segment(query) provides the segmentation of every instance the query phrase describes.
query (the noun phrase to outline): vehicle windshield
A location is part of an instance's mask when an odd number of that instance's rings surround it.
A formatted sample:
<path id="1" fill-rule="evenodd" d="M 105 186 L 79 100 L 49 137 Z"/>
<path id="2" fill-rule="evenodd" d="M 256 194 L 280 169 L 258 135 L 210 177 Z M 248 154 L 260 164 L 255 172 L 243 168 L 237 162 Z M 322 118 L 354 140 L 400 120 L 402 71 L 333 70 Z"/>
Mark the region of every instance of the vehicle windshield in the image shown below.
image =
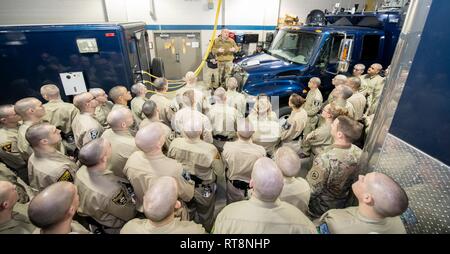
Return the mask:
<path id="1" fill-rule="evenodd" d="M 303 31 L 292 31 L 280 30 L 276 36 L 269 51 L 270 54 L 283 58 L 289 61 L 301 64 L 306 64 L 309 60 L 311 56 L 317 41 L 319 38 L 318 34 L 302 32 Z"/>

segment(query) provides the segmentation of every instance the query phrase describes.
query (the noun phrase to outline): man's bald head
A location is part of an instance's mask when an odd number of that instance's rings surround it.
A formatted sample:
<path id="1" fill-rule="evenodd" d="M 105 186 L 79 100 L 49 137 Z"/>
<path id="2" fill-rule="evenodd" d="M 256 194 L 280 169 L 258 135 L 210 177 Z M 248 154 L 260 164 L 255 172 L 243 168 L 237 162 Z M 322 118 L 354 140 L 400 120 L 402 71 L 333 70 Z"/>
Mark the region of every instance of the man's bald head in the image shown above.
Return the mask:
<path id="1" fill-rule="evenodd" d="M 52 84 L 45 84 L 47 85 L 43 85 L 40 89 L 40 92 L 42 96 L 45 100 L 50 101 L 48 100 L 60 99 L 60 91 L 58 87 L 56 85 Z"/>
<path id="2" fill-rule="evenodd" d="M 47 187 L 31 200 L 28 209 L 28 215 L 31 222 L 36 226 L 45 230 L 50 228 L 65 220 L 70 219 L 75 214 L 78 207 L 78 196 L 76 186 L 69 182 L 62 181 L 53 184 Z"/>
<path id="3" fill-rule="evenodd" d="M 52 125 L 48 123 L 36 123 L 38 124 L 34 124 L 28 128 L 25 134 L 25 137 L 28 142 L 33 148 L 38 147 L 43 139 L 48 139 L 50 135 L 50 132 Z"/>
<path id="4" fill-rule="evenodd" d="M 346 83 L 347 79 L 348 78 L 344 75 L 340 74 L 338 75 L 336 75 L 332 80 L 332 84 L 337 87 L 337 86 L 344 85 Z"/>
<path id="5" fill-rule="evenodd" d="M 190 119 L 182 124 L 184 125 L 182 127 L 181 125 L 182 131 L 187 138 L 191 139 L 195 139 L 200 137 L 202 133 L 203 128 L 201 119 L 195 117 L 191 119 Z"/>
<path id="6" fill-rule="evenodd" d="M 154 85 L 155 89 L 159 92 L 164 92 L 168 86 L 168 82 L 166 78 L 158 78 L 156 79 L 155 79 L 153 83 L 154 83 Z"/>
<path id="7" fill-rule="evenodd" d="M 107 147 L 111 145 L 110 144 L 109 141 L 103 138 L 99 138 L 89 142 L 80 149 L 78 156 L 79 161 L 84 165 L 88 167 L 92 167 L 99 164 L 105 156 L 105 155 L 107 151 Z"/>
<path id="8" fill-rule="evenodd" d="M 289 147 L 285 146 L 284 146 L 280 148 L 279 148 L 275 154 L 275 158 L 274 159 L 276 163 L 276 164 L 281 171 L 284 176 L 287 177 L 292 177 L 297 176 L 299 172 L 301 167 L 301 162 L 299 157 L 296 152 Z"/>
<path id="9" fill-rule="evenodd" d="M 131 91 L 134 96 L 141 96 L 145 95 L 146 91 L 147 91 L 147 87 L 142 83 L 138 83 L 134 84 L 131 88 Z"/>
<path id="10" fill-rule="evenodd" d="M 278 168 L 274 161 L 266 157 L 262 157 L 255 162 L 251 176 L 251 186 L 253 189 L 257 198 L 263 201 L 274 202 L 279 196 L 283 188 L 283 177 L 281 172 Z"/>
<path id="11" fill-rule="evenodd" d="M 27 119 L 30 113 L 33 113 L 30 111 L 36 110 L 38 106 L 42 104 L 39 100 L 33 97 L 28 97 L 20 100 L 15 103 L 14 108 L 17 114 L 21 116 L 22 118 Z M 45 110 L 44 113 L 45 115 Z"/>
<path id="12" fill-rule="evenodd" d="M 131 110 L 127 108 L 116 108 L 109 113 L 107 117 L 107 121 L 110 126 L 111 126 L 112 130 L 120 130 L 127 129 L 131 126 L 132 126 L 134 121 L 133 118 Z"/>
<path id="13" fill-rule="evenodd" d="M 139 130 L 136 134 L 135 138 L 135 142 L 137 147 L 144 152 L 150 152 L 161 148 L 165 141 L 165 136 L 166 134 L 160 123 L 154 123 L 152 122 Z"/>
<path id="14" fill-rule="evenodd" d="M 224 88 L 220 87 L 218 88 L 214 91 L 214 97 L 216 101 L 220 103 L 224 103 L 226 100 L 226 92 Z"/>
<path id="15" fill-rule="evenodd" d="M 358 181 L 352 185 L 352 189 L 360 202 L 365 202 L 372 207 L 377 214 L 383 217 L 393 217 L 401 215 L 408 207 L 409 201 L 406 193 L 398 183 L 390 177 L 382 173 L 372 172 L 364 176 L 360 176 Z"/>
<path id="16" fill-rule="evenodd" d="M 188 83 L 188 84 L 192 84 L 196 82 L 197 80 L 197 78 L 194 72 L 190 71 L 188 72 L 187 72 L 184 78 L 184 81 Z"/>
<path id="17" fill-rule="evenodd" d="M 371 77 L 372 76 L 376 75 L 380 73 L 382 69 L 383 68 L 381 64 L 377 63 L 375 63 L 371 65 L 367 71 L 367 75 L 368 73 Z"/>
<path id="18" fill-rule="evenodd" d="M 336 87 L 336 89 L 334 93 L 334 96 L 339 99 L 347 100 L 349 98 L 353 95 L 353 93 L 352 89 L 348 86 L 344 85 L 339 85 L 341 86 Z"/>
<path id="19" fill-rule="evenodd" d="M 91 93 L 94 97 L 101 96 L 105 94 L 106 94 L 104 90 L 101 88 L 91 88 L 90 90 L 89 88 L 89 93 Z"/>
<path id="20" fill-rule="evenodd" d="M 16 187 L 15 185 L 8 181 L 0 181 L 0 213 L 4 211 L 5 210 L 11 211 L 16 203 L 18 198 Z"/>
<path id="21" fill-rule="evenodd" d="M 254 127 L 248 119 L 239 119 L 237 123 L 237 133 L 240 139 L 247 140 L 251 139 L 251 138 L 255 131 Z"/>
<path id="22" fill-rule="evenodd" d="M 361 83 L 361 79 L 358 77 L 349 77 L 347 81 L 347 85 L 354 91 L 358 91 L 360 89 Z"/>
<path id="23" fill-rule="evenodd" d="M 229 77 L 227 81 L 226 86 L 228 90 L 236 90 L 236 89 L 238 86 L 238 82 L 236 78 L 232 77 Z"/>
<path id="24" fill-rule="evenodd" d="M 95 103 L 94 105 L 91 105 L 91 102 L 95 99 L 93 94 L 92 94 L 89 92 L 84 92 L 80 94 L 79 94 L 74 97 L 73 102 L 74 106 L 78 108 L 82 113 L 87 111 L 89 108 L 94 107 L 95 107 Z"/>
<path id="25" fill-rule="evenodd" d="M 162 221 L 174 213 L 175 208 L 177 201 L 178 193 L 178 189 L 176 180 L 172 177 L 167 176 L 163 176 L 158 178 L 154 180 L 145 194 L 143 200 L 144 213 L 147 218 L 154 222 L 158 222 Z"/>
<path id="26" fill-rule="evenodd" d="M 149 119 L 155 117 L 158 112 L 158 108 L 156 103 L 154 101 L 150 100 L 147 100 L 143 105 L 142 109 L 142 113 Z"/>
<path id="27" fill-rule="evenodd" d="M 109 96 L 112 101 L 117 104 L 121 98 L 127 97 L 126 96 L 128 92 L 127 88 L 124 86 L 114 86 L 109 92 Z"/>

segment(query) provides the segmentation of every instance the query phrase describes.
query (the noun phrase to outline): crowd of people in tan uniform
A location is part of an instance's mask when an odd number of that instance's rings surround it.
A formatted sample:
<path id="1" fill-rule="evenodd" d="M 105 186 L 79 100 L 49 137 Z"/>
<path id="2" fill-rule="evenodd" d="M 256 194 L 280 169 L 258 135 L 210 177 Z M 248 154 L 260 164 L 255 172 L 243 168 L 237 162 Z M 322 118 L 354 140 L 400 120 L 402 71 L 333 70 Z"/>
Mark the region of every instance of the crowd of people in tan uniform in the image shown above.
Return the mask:
<path id="1" fill-rule="evenodd" d="M 289 107 L 293 110 L 286 121 L 279 121 L 268 96 L 263 94 L 258 96 L 248 111 L 246 97 L 237 91 L 238 83 L 235 78 L 228 78 L 226 86 L 215 89 L 212 96 L 199 85 L 193 72 L 186 73 L 186 85 L 177 91 L 173 100 L 167 97 L 168 81 L 161 77 L 154 81 L 155 92 L 147 99 L 147 87 L 139 82 L 131 87 L 134 98 L 125 86 L 115 86 L 107 94 L 100 87 L 74 96 L 73 104 L 61 101 L 59 88 L 51 83 L 41 88 L 42 97 L 48 102 L 43 104 L 37 98 L 24 98 L 11 105 L 0 105 L 0 213 L 0 233 L 105 233 L 109 234 L 156 233 L 181 233 L 185 234 L 218 233 L 406 233 L 399 216 L 408 208 L 408 199 L 403 189 L 390 177 L 380 173 L 366 173 L 357 167 L 361 149 L 353 144 L 362 138 L 363 122 L 369 123 L 375 112 L 385 79 L 380 76 L 381 65 L 373 64 L 363 76 L 365 66 L 357 64 L 352 77 L 338 75 L 332 80 L 335 87 L 327 101 L 323 101 L 320 78 L 310 78 L 306 99 L 295 93 L 289 97 Z M 226 205 L 220 212 L 216 207 L 216 199 L 221 190 L 226 198 Z"/>

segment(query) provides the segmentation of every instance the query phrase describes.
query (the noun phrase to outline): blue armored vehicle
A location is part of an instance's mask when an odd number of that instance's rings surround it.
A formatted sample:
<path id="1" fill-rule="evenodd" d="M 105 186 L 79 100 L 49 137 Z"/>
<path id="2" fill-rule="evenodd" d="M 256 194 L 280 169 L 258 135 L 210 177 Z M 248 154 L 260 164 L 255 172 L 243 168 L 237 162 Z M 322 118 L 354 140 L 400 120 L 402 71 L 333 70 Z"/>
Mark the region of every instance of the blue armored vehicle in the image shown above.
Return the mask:
<path id="1" fill-rule="evenodd" d="M 235 64 L 234 76 L 240 79 L 242 92 L 247 95 L 249 103 L 254 100 L 254 96 L 263 93 L 279 100 L 279 116 L 289 114 L 290 110 L 287 105 L 289 95 L 295 92 L 305 97 L 308 90 L 308 82 L 311 77 L 319 77 L 322 81 L 321 91 L 326 99 L 332 88 L 331 80 L 336 74 L 350 72 L 355 64 L 362 63 L 368 66 L 374 63 L 380 63 L 386 67 L 390 64 L 400 33 L 403 14 L 399 11 L 389 11 L 385 12 L 379 12 L 348 14 L 323 15 L 323 20 L 317 19 L 305 26 L 295 27 L 284 27 L 278 31 L 269 49 L 263 53 L 244 58 Z M 273 103 L 275 108 L 277 103 Z"/>

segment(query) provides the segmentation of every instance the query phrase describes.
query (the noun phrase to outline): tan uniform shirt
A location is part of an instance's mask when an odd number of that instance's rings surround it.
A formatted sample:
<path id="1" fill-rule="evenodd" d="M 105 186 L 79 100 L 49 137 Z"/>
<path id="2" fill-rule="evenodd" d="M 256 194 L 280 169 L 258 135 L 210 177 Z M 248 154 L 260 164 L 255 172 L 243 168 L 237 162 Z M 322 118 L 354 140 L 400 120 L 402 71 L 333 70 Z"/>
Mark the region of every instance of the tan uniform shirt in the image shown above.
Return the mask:
<path id="1" fill-rule="evenodd" d="M 350 103 L 351 103 L 354 109 L 354 119 L 356 120 L 361 120 L 364 113 L 364 111 L 366 104 L 366 99 L 364 95 L 362 93 L 358 92 L 354 92 L 354 94 L 348 99 L 346 100 Z"/>
<path id="2" fill-rule="evenodd" d="M 0 225 L 0 234 L 31 234 L 35 229 L 35 227 L 29 220 L 26 216 L 13 211 L 12 215 L 12 219 L 5 223 L 1 224 Z"/>
<path id="3" fill-rule="evenodd" d="M 362 150 L 354 145 L 347 147 L 334 145 L 320 154 L 314 159 L 313 166 L 308 173 L 306 178 L 311 187 L 311 199 L 309 205 L 309 210 L 312 215 L 318 217 L 330 209 L 343 208 L 348 197 L 349 192 L 358 175 L 359 171 L 357 165 L 362 152 Z"/>
<path id="4" fill-rule="evenodd" d="M 30 145 L 26 139 L 25 136 L 27 130 L 33 123 L 29 121 L 24 121 L 22 125 L 19 127 L 18 131 L 17 142 L 17 146 L 20 153 L 22 157 L 26 162 L 33 152 L 33 151 Z"/>
<path id="5" fill-rule="evenodd" d="M 72 122 L 75 117 L 79 114 L 79 111 L 73 104 L 64 102 L 61 100 L 53 100 L 43 105 L 45 109 L 46 113 L 43 120 L 48 122 L 60 129 L 63 133 L 67 134 L 72 131 Z"/>
<path id="6" fill-rule="evenodd" d="M 94 118 L 90 114 L 86 113 L 83 113 L 76 116 L 72 124 L 72 128 L 74 135 L 76 147 L 80 149 L 87 143 L 92 140 L 99 138 L 102 134 L 104 130 L 101 124 Z"/>
<path id="7" fill-rule="evenodd" d="M 126 178 L 126 177 L 123 173 L 123 169 L 128 159 L 132 153 L 138 150 L 136 146 L 134 137 L 130 133 L 129 131 L 114 131 L 111 129 L 107 129 L 102 135 L 102 137 L 109 141 L 111 145 L 112 150 L 111 157 L 108 163 L 107 170 L 112 171 L 115 175 L 119 177 Z"/>
<path id="8" fill-rule="evenodd" d="M 236 109 L 231 107 L 226 104 L 217 104 L 217 103 L 212 106 L 207 115 L 211 122 L 212 128 L 212 133 L 215 137 L 215 135 L 219 135 L 231 138 L 235 137 L 236 133 L 238 119 L 242 118 L 242 116 Z"/>
<path id="9" fill-rule="evenodd" d="M 140 122 L 146 117 L 142 114 L 142 107 L 146 101 L 147 99 L 144 97 L 137 97 L 133 98 L 130 104 L 131 108 L 131 109 L 136 126 L 139 126 Z"/>
<path id="10" fill-rule="evenodd" d="M 274 202 L 266 202 L 259 200 L 252 196 L 250 200 L 242 201 L 229 204 L 221 211 L 217 217 L 214 227 L 213 232 L 217 234 L 313 234 L 317 233 L 315 226 L 302 212 L 295 207 L 278 199 Z"/>
<path id="11" fill-rule="evenodd" d="M 280 141 L 281 128 L 277 120 L 260 119 L 255 121 L 249 118 L 252 122 L 252 124 L 255 130 L 254 134 L 252 136 L 253 143 L 263 146 L 268 154 L 272 154 L 276 148 Z"/>
<path id="12" fill-rule="evenodd" d="M 224 146 L 222 155 L 227 167 L 227 175 L 228 179 L 233 180 L 238 180 L 248 182 L 250 181 L 251 173 L 253 169 L 253 166 L 257 159 L 265 156 L 266 154 L 265 148 L 257 144 L 253 144 L 251 140 L 247 141 L 243 141 L 239 139 L 239 140 L 232 142 L 226 142 Z"/>
<path id="13" fill-rule="evenodd" d="M 107 127 L 108 125 L 107 121 L 107 117 L 111 110 L 112 110 L 113 104 L 111 101 L 107 101 L 106 103 L 97 107 L 96 106 L 94 117 L 103 127 Z"/>
<path id="14" fill-rule="evenodd" d="M 85 228 L 79 223 L 77 221 L 73 220 L 70 225 L 71 227 L 71 232 L 67 233 L 70 234 L 90 234 L 92 233 Z M 41 234 L 41 230 L 40 228 L 36 228 L 33 232 L 32 234 Z"/>
<path id="15" fill-rule="evenodd" d="M 284 201 L 296 207 L 305 214 L 307 213 L 311 190 L 309 184 L 305 179 L 298 177 L 284 177 L 284 184 L 283 189 L 279 197 L 281 201 Z"/>
<path id="16" fill-rule="evenodd" d="M 212 48 L 212 52 L 215 56 L 216 54 L 217 61 L 221 62 L 226 61 L 232 61 L 234 58 L 234 53 L 238 51 L 238 47 L 233 39 L 229 38 L 228 37 L 225 41 L 220 37 L 219 37 L 214 40 L 214 43 Z M 224 51 L 222 52 L 218 52 L 219 47 L 224 49 Z M 231 52 L 230 49 L 234 47 L 235 48 L 235 52 Z"/>
<path id="17" fill-rule="evenodd" d="M 361 76 L 361 86 L 360 91 L 363 95 L 368 96 L 369 96 L 373 95 L 379 92 L 381 93 L 382 88 L 384 84 L 384 78 L 379 75 L 370 76 L 367 74 Z"/>
<path id="18" fill-rule="evenodd" d="M 33 197 L 33 192 L 29 186 L 20 178 L 4 164 L 0 162 L 0 181 L 8 181 L 15 185 L 16 185 L 16 190 L 18 194 L 19 198 L 18 197 L 18 202 L 24 204 L 29 202 Z M 16 203 L 17 207 L 18 203 Z"/>
<path id="19" fill-rule="evenodd" d="M 183 127 L 185 123 L 192 120 L 202 122 L 203 133 L 202 134 L 202 139 L 206 142 L 211 143 L 213 142 L 212 135 L 212 127 L 208 117 L 198 111 L 191 108 L 185 107 L 177 112 L 174 117 L 172 123 L 172 129 L 179 135 L 182 133 Z"/>
<path id="20" fill-rule="evenodd" d="M 203 180 L 214 180 L 213 172 L 222 172 L 223 165 L 221 160 L 220 155 L 216 147 L 211 144 L 201 140 L 190 140 L 186 138 L 176 138 L 171 144 L 167 156 L 173 158 L 182 163 L 184 169 L 188 171 L 189 173 L 198 177 Z"/>
<path id="21" fill-rule="evenodd" d="M 155 102 L 158 108 L 160 118 L 162 122 L 168 126 L 171 126 L 171 123 L 177 109 L 176 108 L 168 98 L 166 98 L 163 94 L 155 93 L 157 94 L 153 94 L 150 98 L 150 100 Z"/>
<path id="22" fill-rule="evenodd" d="M 177 181 L 178 185 L 179 197 L 186 202 L 191 200 L 194 194 L 194 186 L 192 182 L 188 182 L 183 176 L 185 174 L 182 165 L 176 161 L 167 157 L 162 154 L 161 155 L 149 156 L 145 155 L 142 151 L 137 151 L 132 154 L 125 165 L 124 172 L 134 189 L 136 196 L 136 204 L 138 211 L 143 211 L 142 203 L 143 197 L 150 184 L 152 179 L 163 176 L 173 176 Z"/>
<path id="23" fill-rule="evenodd" d="M 1 127 L 0 130 L 0 159 L 12 169 L 17 169 L 25 167 L 26 163 L 22 157 L 19 151 L 18 146 L 18 128 L 5 128 Z"/>
<path id="24" fill-rule="evenodd" d="M 300 136 L 304 129 L 306 125 L 308 118 L 307 112 L 302 108 L 300 108 L 299 111 L 292 111 L 287 121 L 283 126 L 283 129 L 281 133 L 280 138 L 282 142 L 288 142 L 292 141 Z"/>
<path id="25" fill-rule="evenodd" d="M 305 102 L 302 106 L 303 109 L 306 110 L 308 117 L 312 117 L 316 116 L 322 107 L 323 102 L 323 98 L 321 93 L 319 89 L 314 89 L 316 90 L 310 90 L 307 95 Z"/>
<path id="26" fill-rule="evenodd" d="M 331 135 L 331 123 L 327 122 L 328 121 L 323 121 L 323 124 L 309 134 L 305 137 L 302 143 L 302 147 L 303 153 L 308 154 L 308 156 L 311 151 L 314 155 L 316 155 L 320 153 L 328 147 L 332 145 L 333 143 L 333 139 Z"/>
<path id="27" fill-rule="evenodd" d="M 37 157 L 35 152 L 30 157 L 28 163 L 28 175 L 30 183 L 30 187 L 36 192 L 42 191 L 43 189 L 52 184 L 61 181 L 65 181 L 74 182 L 75 177 L 78 166 L 71 160 L 66 156 L 58 151 L 53 152 L 55 153 L 47 154 L 42 154 Z"/>
<path id="28" fill-rule="evenodd" d="M 76 175 L 75 185 L 77 186 L 80 197 L 80 202 L 78 212 L 92 217 L 99 223 L 107 227 L 116 228 L 120 228 L 128 221 L 135 217 L 136 211 L 132 198 L 134 194 L 130 183 L 126 180 L 116 176 L 110 171 L 106 170 L 102 172 L 95 170 L 89 170 L 83 165 L 77 172 Z"/>
<path id="29" fill-rule="evenodd" d="M 179 218 L 174 218 L 174 220 L 167 224 L 162 226 L 156 226 L 152 225 L 148 219 L 136 219 L 138 218 L 132 220 L 125 224 L 125 226 L 121 229 L 120 234 L 206 234 L 205 229 L 199 224 L 197 224 L 192 221 L 180 221 Z"/>
<path id="30" fill-rule="evenodd" d="M 358 207 L 350 207 L 343 209 L 334 209 L 330 210 L 323 215 L 320 220 L 321 224 L 319 227 L 320 233 L 343 234 L 367 234 L 371 233 L 384 234 L 406 234 L 405 228 L 399 216 L 376 220 L 367 218 L 361 215 L 358 210 Z M 327 230 L 323 230 L 325 226 Z M 329 232 L 322 232 L 327 231 Z"/>
<path id="31" fill-rule="evenodd" d="M 227 100 L 227 104 L 231 107 L 232 107 L 238 110 L 239 113 L 243 116 L 245 116 L 246 108 L 246 100 L 244 95 L 243 94 L 236 91 L 234 91 L 228 90 L 226 93 Z"/>

